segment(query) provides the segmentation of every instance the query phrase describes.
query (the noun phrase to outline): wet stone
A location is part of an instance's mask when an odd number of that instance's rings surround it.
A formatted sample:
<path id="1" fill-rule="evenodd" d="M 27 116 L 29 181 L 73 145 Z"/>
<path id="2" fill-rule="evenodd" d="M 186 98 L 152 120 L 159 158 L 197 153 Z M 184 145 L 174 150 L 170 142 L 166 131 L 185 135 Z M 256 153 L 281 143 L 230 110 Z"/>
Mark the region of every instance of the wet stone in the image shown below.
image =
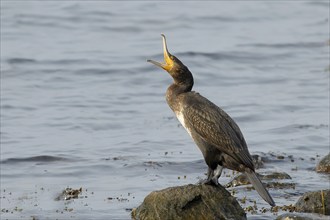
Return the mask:
<path id="1" fill-rule="evenodd" d="M 242 220 L 246 219 L 246 215 L 244 211 L 237 201 L 226 189 L 221 186 L 199 185 L 194 185 L 190 184 L 188 185 L 168 188 L 158 191 L 151 192 L 144 200 L 140 206 L 132 211 L 132 218 L 135 219 L 153 220 L 162 219 L 160 220 L 172 219 L 191 220 L 198 219 L 202 220 L 213 219 L 219 219 L 223 220 L 232 219 Z"/>
<path id="2" fill-rule="evenodd" d="M 264 175 L 261 177 L 263 181 L 264 180 L 275 180 L 288 179 L 292 179 L 290 175 L 284 172 L 275 172 L 268 174 Z"/>
<path id="3" fill-rule="evenodd" d="M 330 215 L 330 190 L 322 190 L 318 191 L 310 192 L 304 194 L 303 196 L 299 198 L 299 199 L 295 205 L 296 207 L 296 211 L 299 212 L 316 213 L 326 215 Z"/>
<path id="4" fill-rule="evenodd" d="M 244 174 L 239 174 L 239 175 L 234 177 L 230 182 L 225 185 L 226 188 L 239 186 L 243 185 L 247 185 L 250 184 L 250 183 L 246 175 Z M 260 177 L 258 173 L 257 175 Z"/>
<path id="5" fill-rule="evenodd" d="M 289 179 L 293 179 L 287 173 L 283 172 L 274 172 L 272 173 L 266 174 L 264 175 L 256 173 L 261 180 L 276 180 Z M 227 184 L 226 183 L 226 188 L 230 187 L 234 187 L 243 185 L 247 185 L 250 184 L 250 183 L 246 175 L 242 173 L 239 174 L 239 175 L 233 178 L 234 179 Z"/>
<path id="6" fill-rule="evenodd" d="M 286 183 L 276 182 L 270 182 L 266 184 L 267 189 L 268 188 L 279 189 L 295 189 L 296 185 L 295 183 L 290 183 L 284 182 Z"/>
<path id="7" fill-rule="evenodd" d="M 66 200 L 77 199 L 80 193 L 81 195 L 82 191 L 82 188 L 76 189 L 70 188 L 66 188 L 66 189 L 62 191 L 63 192 L 59 194 L 55 199 L 57 201 L 62 200 Z"/>
<path id="8" fill-rule="evenodd" d="M 321 160 L 316 167 L 316 171 L 319 172 L 330 173 L 330 153 L 322 159 Z"/>

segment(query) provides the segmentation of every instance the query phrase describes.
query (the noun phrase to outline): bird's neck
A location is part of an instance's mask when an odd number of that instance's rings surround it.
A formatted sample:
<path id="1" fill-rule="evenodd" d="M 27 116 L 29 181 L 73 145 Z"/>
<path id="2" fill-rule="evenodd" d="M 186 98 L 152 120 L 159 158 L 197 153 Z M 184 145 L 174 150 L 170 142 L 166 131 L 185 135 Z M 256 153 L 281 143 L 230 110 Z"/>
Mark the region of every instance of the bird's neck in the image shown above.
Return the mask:
<path id="1" fill-rule="evenodd" d="M 176 98 L 181 94 L 188 93 L 186 92 L 191 92 L 194 82 L 192 75 L 190 72 L 190 71 L 184 73 L 185 76 L 183 77 L 178 78 L 174 78 L 174 82 L 168 87 L 166 94 L 166 98 L 167 102 L 173 111 L 177 110 L 174 108 L 179 100 L 179 99 Z"/>

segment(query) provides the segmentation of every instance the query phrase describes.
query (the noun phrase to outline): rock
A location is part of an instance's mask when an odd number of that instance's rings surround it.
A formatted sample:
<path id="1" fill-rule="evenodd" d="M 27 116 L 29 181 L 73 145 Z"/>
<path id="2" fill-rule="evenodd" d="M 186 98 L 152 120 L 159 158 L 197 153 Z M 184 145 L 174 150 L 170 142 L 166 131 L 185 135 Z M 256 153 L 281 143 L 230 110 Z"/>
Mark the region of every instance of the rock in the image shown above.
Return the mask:
<path id="1" fill-rule="evenodd" d="M 319 172 L 321 172 L 330 173 L 330 153 L 322 159 L 318 164 L 316 167 L 316 171 Z"/>
<path id="2" fill-rule="evenodd" d="M 59 194 L 55 199 L 55 201 L 64 200 L 66 200 L 77 199 L 78 197 L 82 192 L 82 187 L 78 188 L 80 189 L 67 188 L 62 191 L 63 192 Z"/>
<path id="3" fill-rule="evenodd" d="M 329 218 L 327 216 L 323 215 L 307 213 L 286 213 L 277 217 L 276 220 L 328 220 Z"/>
<path id="4" fill-rule="evenodd" d="M 240 173 L 240 174 L 234 177 L 230 182 L 225 185 L 226 188 L 230 187 L 234 187 L 243 185 L 247 185 L 250 184 L 250 183 L 246 175 L 242 173 Z M 257 174 L 259 178 L 261 177 L 257 172 Z"/>
<path id="5" fill-rule="evenodd" d="M 317 213 L 326 215 L 330 215 L 330 190 L 328 189 L 329 190 L 324 190 L 306 193 L 301 197 L 299 199 L 295 205 L 296 207 L 296 211 L 299 212 Z"/>
<path id="6" fill-rule="evenodd" d="M 263 175 L 257 173 L 258 177 L 262 180 L 274 180 L 287 179 L 291 179 L 291 178 L 287 173 L 281 172 L 283 173 L 278 172 L 274 172 L 272 173 Z M 226 183 L 226 187 L 233 187 L 250 184 L 250 183 L 245 174 L 241 173 L 239 175 L 233 178 L 234 179 L 227 184 Z M 267 184 L 271 186 L 270 187 L 274 185 L 275 184 Z M 289 188 L 292 188 L 291 184 Z M 273 187 L 271 188 L 275 188 L 277 187 Z M 278 184 L 280 184 L 279 182 Z"/>
<path id="7" fill-rule="evenodd" d="M 272 172 L 274 173 L 267 174 L 262 176 L 262 180 L 272 180 L 276 179 L 274 180 L 287 179 L 292 179 L 290 175 L 284 172 Z"/>
<path id="8" fill-rule="evenodd" d="M 284 183 L 278 182 L 270 182 L 266 184 L 267 189 L 268 188 L 279 189 L 295 189 L 296 185 L 295 183 L 291 183 L 285 182 Z"/>
<path id="9" fill-rule="evenodd" d="M 194 185 L 190 184 L 185 186 L 172 187 L 157 191 L 152 192 L 145 198 L 143 203 L 137 208 L 132 210 L 132 218 L 138 220 L 155 220 L 159 219 L 164 220 L 168 219 L 191 220 L 198 219 L 202 220 L 213 219 L 225 220 L 229 219 L 236 220 L 246 220 L 246 214 L 235 198 L 222 186 L 200 185 Z"/>

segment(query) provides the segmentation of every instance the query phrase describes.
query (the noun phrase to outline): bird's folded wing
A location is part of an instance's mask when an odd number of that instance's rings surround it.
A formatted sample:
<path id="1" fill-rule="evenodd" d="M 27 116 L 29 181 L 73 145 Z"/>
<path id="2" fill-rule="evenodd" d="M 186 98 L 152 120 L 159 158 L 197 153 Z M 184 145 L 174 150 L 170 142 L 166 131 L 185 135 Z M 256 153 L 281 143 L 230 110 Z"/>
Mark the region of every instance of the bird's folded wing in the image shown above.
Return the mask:
<path id="1" fill-rule="evenodd" d="M 227 154 L 232 157 L 239 162 L 252 169 L 254 169 L 252 159 L 248 151 L 246 143 L 242 134 L 239 128 L 230 116 L 217 106 L 210 102 L 206 103 L 205 102 L 201 104 L 197 103 L 190 105 L 183 111 L 185 122 L 189 124 L 194 131 L 198 134 L 208 143 L 213 145 L 223 152 Z"/>

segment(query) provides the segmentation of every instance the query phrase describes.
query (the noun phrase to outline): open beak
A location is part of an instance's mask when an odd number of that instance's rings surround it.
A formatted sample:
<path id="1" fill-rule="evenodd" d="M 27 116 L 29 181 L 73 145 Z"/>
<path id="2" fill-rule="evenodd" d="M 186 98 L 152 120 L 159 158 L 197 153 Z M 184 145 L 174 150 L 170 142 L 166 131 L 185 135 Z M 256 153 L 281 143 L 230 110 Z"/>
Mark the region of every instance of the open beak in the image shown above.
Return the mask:
<path id="1" fill-rule="evenodd" d="M 162 68 L 167 71 L 169 71 L 173 66 L 174 62 L 171 58 L 171 54 L 169 53 L 167 48 L 166 39 L 164 34 L 161 34 L 163 41 L 163 45 L 164 59 L 164 63 L 160 63 L 152 60 L 147 60 L 147 62 L 153 63 L 155 65 Z"/>

